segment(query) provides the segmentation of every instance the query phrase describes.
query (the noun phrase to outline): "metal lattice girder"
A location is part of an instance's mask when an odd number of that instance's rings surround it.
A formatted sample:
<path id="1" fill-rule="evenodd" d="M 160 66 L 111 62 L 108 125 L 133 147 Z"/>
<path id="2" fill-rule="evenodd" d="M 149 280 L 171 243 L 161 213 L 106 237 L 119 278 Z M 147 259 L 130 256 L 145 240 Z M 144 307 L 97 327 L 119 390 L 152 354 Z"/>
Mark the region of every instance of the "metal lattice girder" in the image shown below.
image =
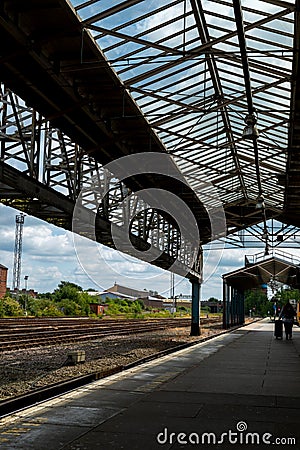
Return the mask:
<path id="1" fill-rule="evenodd" d="M 266 222 L 266 226 L 262 221 L 262 223 L 243 229 L 236 233 L 230 234 L 220 240 L 216 240 L 210 244 L 210 248 L 219 249 L 227 248 L 230 249 L 257 248 L 265 248 L 266 238 L 268 236 L 268 243 L 269 251 L 279 248 L 285 248 L 294 249 L 300 248 L 300 229 L 297 227 L 279 222 L 272 219 Z"/>
<path id="2" fill-rule="evenodd" d="M 0 118 L 0 131 L 1 153 L 1 160 L 10 162 L 14 161 L 13 164 L 18 166 L 20 170 L 24 171 L 33 178 L 37 178 L 39 169 L 39 143 L 41 136 L 41 124 L 39 114 L 26 106 L 24 102 L 17 96 L 3 85 L 0 85 L 0 92 L 1 105 Z"/>
<path id="3" fill-rule="evenodd" d="M 1 85 L 0 135 L 1 149 L 1 160 L 46 185 L 61 192 L 69 198 L 75 200 L 82 187 L 83 180 L 91 174 L 96 165 L 95 161 L 84 154 L 80 148 L 58 129 L 52 128 L 47 120 L 30 107 L 26 105 L 24 101 L 3 85 Z"/>
<path id="4" fill-rule="evenodd" d="M 194 264 L 198 264 L 193 245 L 184 239 L 174 219 L 153 208 L 136 195 L 132 196 L 132 191 L 112 174 L 103 169 L 93 158 L 85 154 L 82 149 L 59 130 L 51 127 L 48 121 L 40 116 L 40 123 L 32 119 L 37 116 L 35 111 L 25 105 L 23 101 L 3 86 L 2 109 L 5 113 L 2 117 L 2 155 L 4 161 L 1 168 L 0 197 L 3 202 L 56 224 L 70 230 L 75 219 L 73 211 L 79 196 L 85 210 L 94 211 L 94 231 L 96 240 L 112 247 L 117 246 L 112 234 L 112 226 L 117 231 L 126 225 L 132 242 L 136 248 L 145 251 L 152 247 L 157 255 L 157 264 L 167 269 L 177 259 L 177 272 L 196 274 Z M 36 148 L 34 166 L 42 168 L 36 176 L 25 179 L 30 170 L 30 156 Z M 35 138 L 24 146 L 21 141 L 30 127 Z M 11 112 L 19 109 L 25 116 L 24 120 L 19 120 Z M 123 251 L 130 254 L 132 250 L 130 246 L 121 244 Z M 84 236 L 85 232 L 83 227 L 77 232 Z M 101 190 L 107 191 L 106 195 L 101 198 Z M 35 133 L 35 126 L 40 130 L 39 134 Z M 13 146 L 11 144 L 13 130 Z"/>

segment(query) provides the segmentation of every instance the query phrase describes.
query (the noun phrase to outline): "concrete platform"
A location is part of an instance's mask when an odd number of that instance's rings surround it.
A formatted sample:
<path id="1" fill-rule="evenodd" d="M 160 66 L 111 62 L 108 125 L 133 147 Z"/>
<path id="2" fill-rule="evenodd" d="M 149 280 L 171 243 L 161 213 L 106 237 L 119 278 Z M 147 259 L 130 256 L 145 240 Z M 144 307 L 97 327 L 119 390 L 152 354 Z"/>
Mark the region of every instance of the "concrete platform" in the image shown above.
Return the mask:
<path id="1" fill-rule="evenodd" d="M 300 448 L 300 328 L 294 327 L 293 341 L 277 340 L 273 338 L 273 324 L 261 321 L 153 362 L 108 378 L 5 418 L 0 421 L 0 449 L 71 450 L 140 450 L 200 448 L 228 449 L 265 448 L 269 445 L 274 445 L 278 448 Z"/>

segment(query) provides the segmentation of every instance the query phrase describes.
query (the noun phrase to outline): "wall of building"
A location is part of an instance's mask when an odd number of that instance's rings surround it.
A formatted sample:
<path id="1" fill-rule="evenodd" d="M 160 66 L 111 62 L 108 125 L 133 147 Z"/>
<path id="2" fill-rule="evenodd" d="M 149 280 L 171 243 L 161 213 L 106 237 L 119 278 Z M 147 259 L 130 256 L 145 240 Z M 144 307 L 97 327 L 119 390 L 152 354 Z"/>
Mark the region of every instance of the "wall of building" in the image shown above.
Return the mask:
<path id="1" fill-rule="evenodd" d="M 106 305 L 102 305 L 95 303 L 91 303 L 90 305 L 90 309 L 91 313 L 93 313 L 97 315 L 103 314 L 107 308 L 107 306 Z"/>
<path id="2" fill-rule="evenodd" d="M 143 302 L 145 306 L 156 308 L 163 308 L 163 300 L 154 298 L 152 297 L 146 297 L 141 299 Z"/>
<path id="3" fill-rule="evenodd" d="M 140 298 L 146 297 L 150 294 L 146 291 L 138 290 L 119 285 L 116 282 L 111 288 L 107 289 L 106 290 L 106 291 L 113 292 L 117 292 L 129 297 Z"/>
<path id="4" fill-rule="evenodd" d="M 4 266 L 0 265 L 0 298 L 2 298 L 5 296 L 7 287 L 7 275 L 8 269 Z"/>

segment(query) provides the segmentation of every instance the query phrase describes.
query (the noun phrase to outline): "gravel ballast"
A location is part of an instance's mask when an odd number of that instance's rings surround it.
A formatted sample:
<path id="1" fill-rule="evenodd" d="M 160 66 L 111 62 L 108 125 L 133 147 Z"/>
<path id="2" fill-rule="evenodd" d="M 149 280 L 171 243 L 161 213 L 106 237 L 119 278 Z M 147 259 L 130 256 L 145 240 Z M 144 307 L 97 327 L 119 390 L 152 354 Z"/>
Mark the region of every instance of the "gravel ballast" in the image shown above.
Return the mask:
<path id="1" fill-rule="evenodd" d="M 132 363 L 140 359 L 154 354 L 163 350 L 191 342 L 199 341 L 222 331 L 220 328 L 208 329 L 203 328 L 200 337 L 189 337 L 190 327 L 185 328 L 173 328 L 161 331 L 144 333 L 128 336 L 107 337 L 96 340 L 71 344 L 63 344 L 53 346 L 2 352 L 0 356 L 0 401 L 10 399 L 16 396 L 32 392 L 36 389 L 84 375 L 105 371 Z M 68 365 L 68 353 L 76 350 L 85 350 L 86 359 L 85 363 L 74 365 Z"/>

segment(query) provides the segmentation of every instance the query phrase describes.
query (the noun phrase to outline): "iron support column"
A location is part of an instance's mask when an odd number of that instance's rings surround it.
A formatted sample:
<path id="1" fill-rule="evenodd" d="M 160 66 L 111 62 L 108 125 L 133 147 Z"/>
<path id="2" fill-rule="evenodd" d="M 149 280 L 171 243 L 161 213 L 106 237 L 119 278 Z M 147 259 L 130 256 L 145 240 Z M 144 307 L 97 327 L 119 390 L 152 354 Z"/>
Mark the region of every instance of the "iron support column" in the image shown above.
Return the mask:
<path id="1" fill-rule="evenodd" d="M 228 328 L 228 315 L 227 311 L 228 301 L 228 287 L 226 282 L 223 277 L 223 328 L 226 329 Z"/>
<path id="2" fill-rule="evenodd" d="M 194 278 L 190 280 L 192 284 L 192 314 L 191 331 L 190 335 L 193 336 L 199 336 L 200 334 L 200 302 L 201 284 L 200 280 L 196 278 Z"/>

